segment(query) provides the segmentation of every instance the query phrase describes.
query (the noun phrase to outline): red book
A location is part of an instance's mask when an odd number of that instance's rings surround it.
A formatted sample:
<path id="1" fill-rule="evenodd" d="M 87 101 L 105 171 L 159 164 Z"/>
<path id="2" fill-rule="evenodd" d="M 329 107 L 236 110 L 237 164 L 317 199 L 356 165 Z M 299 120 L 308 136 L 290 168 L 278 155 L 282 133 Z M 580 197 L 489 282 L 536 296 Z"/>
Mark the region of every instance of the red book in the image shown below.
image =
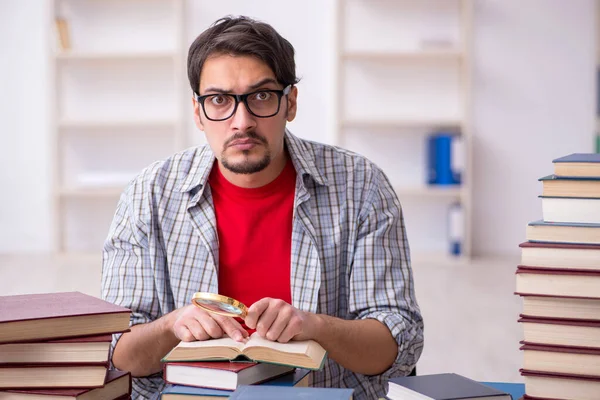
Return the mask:
<path id="1" fill-rule="evenodd" d="M 67 292 L 65 293 L 54 293 L 7 296 L 0 296 L 0 343 L 7 343 L 48 340 L 53 339 L 97 335 L 128 331 L 130 316 L 130 310 L 110 303 L 94 297 L 77 292 Z"/>
<path id="2" fill-rule="evenodd" d="M 563 346 L 555 346 L 534 344 L 522 341 L 520 350 L 522 350 L 524 355 L 523 360 L 523 366 L 525 370 L 581 376 L 595 376 L 600 378 L 600 349 Z"/>
<path id="3" fill-rule="evenodd" d="M 173 362 L 163 363 L 163 374 L 166 382 L 174 384 L 217 389 L 234 390 L 240 385 L 247 385 L 259 383 L 285 374 L 294 371 L 293 367 L 282 365 L 264 363 L 242 362 L 231 362 L 210 361 L 206 362 Z"/>
<path id="4" fill-rule="evenodd" d="M 600 271 L 581 271 L 524 266 L 520 265 L 516 272 L 516 291 L 520 293 L 534 295 L 563 296 L 586 298 L 596 298 L 600 299 Z"/>
<path id="5" fill-rule="evenodd" d="M 532 295 L 516 292 L 523 298 L 523 305 L 522 314 L 524 317 L 539 318 L 550 318 L 580 320 L 591 320 L 600 321 L 600 299 L 586 298 L 571 296 Z"/>
<path id="6" fill-rule="evenodd" d="M 521 265 L 537 267 L 567 269 L 600 270 L 600 244 L 579 244 L 557 243 L 526 242 L 520 244 L 521 252 Z"/>
<path id="7" fill-rule="evenodd" d="M 568 320 L 544 318 L 529 318 L 522 316 L 518 321 L 523 324 L 524 341 L 531 344 L 549 345 L 582 348 L 593 348 L 600 349 L 600 321 Z"/>
<path id="8" fill-rule="evenodd" d="M 600 377 L 588 376 L 580 376 L 568 374 L 560 374 L 520 369 L 521 374 L 524 378 L 527 394 L 528 396 L 540 399 L 592 399 L 597 397 L 600 392 Z"/>
<path id="9" fill-rule="evenodd" d="M 104 335 L 35 342 L 0 344 L 0 364 L 27 364 L 94 363 L 102 363 L 104 364 L 108 362 L 110 344 L 112 339 L 112 335 Z"/>
<path id="10" fill-rule="evenodd" d="M 112 400 L 129 398 L 131 394 L 131 376 L 129 372 L 119 371 L 108 371 L 104 387 L 93 389 L 43 389 L 21 390 L 12 390 L 0 391 L 0 400 L 66 400 L 101 399 Z"/>
<path id="11" fill-rule="evenodd" d="M 0 389 L 61 388 L 95 388 L 103 386 L 107 375 L 108 367 L 108 363 L 101 363 L 91 364 L 19 364 L 15 365 L 7 364 L 0 365 Z"/>

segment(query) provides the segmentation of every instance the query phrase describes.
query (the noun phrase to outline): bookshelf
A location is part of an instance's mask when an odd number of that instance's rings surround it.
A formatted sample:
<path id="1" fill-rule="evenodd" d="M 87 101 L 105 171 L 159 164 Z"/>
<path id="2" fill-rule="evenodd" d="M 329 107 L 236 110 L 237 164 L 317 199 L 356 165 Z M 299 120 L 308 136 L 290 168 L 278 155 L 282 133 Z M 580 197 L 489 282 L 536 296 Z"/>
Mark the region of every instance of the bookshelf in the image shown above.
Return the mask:
<path id="1" fill-rule="evenodd" d="M 413 263 L 451 265 L 468 262 L 471 257 L 472 176 L 471 69 L 471 32 L 473 5 L 471 0 L 451 0 L 442 2 L 433 0 L 414 1 L 406 0 L 337 0 L 336 43 L 337 99 L 335 144 L 348 148 L 366 156 L 380 166 L 389 178 L 403 206 Z M 434 186 L 426 184 L 426 139 L 429 134 L 442 131 L 459 134 L 463 142 L 462 181 L 460 186 Z M 450 255 L 448 237 L 448 208 L 455 202 L 462 204 L 464 236 L 461 256 Z"/>
<path id="2" fill-rule="evenodd" d="M 185 0 L 51 0 L 49 20 L 51 93 L 52 153 L 54 246 L 59 254 L 98 253 L 107 234 L 119 196 L 127 183 L 145 167 L 157 160 L 165 158 L 186 146 L 185 105 L 186 84 L 184 36 Z"/>

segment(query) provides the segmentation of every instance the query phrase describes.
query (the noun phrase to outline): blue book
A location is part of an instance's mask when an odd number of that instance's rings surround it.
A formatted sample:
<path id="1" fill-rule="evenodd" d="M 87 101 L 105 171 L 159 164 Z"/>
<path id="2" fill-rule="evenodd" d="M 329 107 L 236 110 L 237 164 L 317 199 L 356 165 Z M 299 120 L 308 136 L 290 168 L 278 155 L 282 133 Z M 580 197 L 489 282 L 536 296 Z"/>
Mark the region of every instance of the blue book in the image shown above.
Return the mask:
<path id="1" fill-rule="evenodd" d="M 427 139 L 427 180 L 428 184 L 443 185 L 456 185 L 461 183 L 463 158 L 462 140 L 458 134 L 441 132 L 430 135 Z"/>
<path id="2" fill-rule="evenodd" d="M 218 400 L 221 398 L 229 398 L 234 392 L 227 390 L 212 389 L 179 385 L 171 385 L 162 392 L 161 398 L 165 400 L 172 398 L 182 398 L 179 396 L 190 396 L 190 400 L 197 400 L 202 399 L 213 400 Z M 260 386 L 274 386 L 291 387 L 295 386 L 300 387 L 308 384 L 306 380 L 311 371 L 304 369 L 297 369 L 292 373 L 286 374 L 274 379 L 261 383 Z"/>
<path id="3" fill-rule="evenodd" d="M 457 374 L 446 373 L 444 374 L 438 374 L 414 376 L 392 378 L 389 382 L 389 390 L 387 395 L 390 400 L 420 399 L 441 400 L 450 400 L 467 399 L 474 400 L 478 399 L 511 400 L 510 394 L 500 390 L 482 384 Z"/>
<path id="4" fill-rule="evenodd" d="M 288 400 L 304 399 L 319 400 L 351 400 L 354 389 L 330 388 L 296 387 L 284 387 L 264 386 L 258 385 L 256 386 L 241 386 L 231 395 L 230 400 L 279 400 L 283 399 Z"/>
<path id="5" fill-rule="evenodd" d="M 510 394 L 513 400 L 518 400 L 524 396 L 525 392 L 525 385 L 522 383 L 515 383 L 493 382 L 480 382 L 483 384 L 492 388 L 494 388 L 506 393 Z"/>
<path id="6" fill-rule="evenodd" d="M 576 153 L 553 160 L 554 166 L 554 171 L 556 175 L 561 176 L 590 177 L 596 177 L 600 176 L 600 154 L 596 153 Z"/>

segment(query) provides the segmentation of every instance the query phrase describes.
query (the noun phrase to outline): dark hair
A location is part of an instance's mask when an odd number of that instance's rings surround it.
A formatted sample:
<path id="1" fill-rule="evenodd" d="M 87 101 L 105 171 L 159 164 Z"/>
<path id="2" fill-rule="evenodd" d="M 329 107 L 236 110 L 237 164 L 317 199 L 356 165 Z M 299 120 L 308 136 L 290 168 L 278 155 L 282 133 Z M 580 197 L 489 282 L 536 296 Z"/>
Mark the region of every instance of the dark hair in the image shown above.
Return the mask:
<path id="1" fill-rule="evenodd" d="M 199 91 L 201 71 L 206 60 L 210 55 L 216 54 L 247 55 L 255 57 L 266 63 L 274 73 L 278 82 L 285 86 L 299 82 L 295 72 L 294 49 L 290 42 L 285 39 L 271 25 L 243 16 L 236 17 L 228 16 L 216 21 L 196 38 L 190 47 L 187 60 L 188 76 L 192 90 L 197 93 Z"/>

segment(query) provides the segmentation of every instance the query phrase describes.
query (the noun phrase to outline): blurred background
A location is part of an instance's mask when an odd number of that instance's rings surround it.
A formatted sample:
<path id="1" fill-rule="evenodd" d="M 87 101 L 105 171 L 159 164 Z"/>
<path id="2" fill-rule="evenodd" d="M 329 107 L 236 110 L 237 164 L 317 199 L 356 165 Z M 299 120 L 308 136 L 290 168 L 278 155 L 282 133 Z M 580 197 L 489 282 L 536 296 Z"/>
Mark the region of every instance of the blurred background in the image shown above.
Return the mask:
<path id="1" fill-rule="evenodd" d="M 297 72 L 300 77 L 298 116 L 288 128 L 300 137 L 345 147 L 367 156 L 385 170 L 403 205 L 419 299 L 426 322 L 426 345 L 418 373 L 457 372 L 479 380 L 519 381 L 519 300 L 514 294 L 514 274 L 528 222 L 541 218 L 539 178 L 552 173 L 552 159 L 572 153 L 597 151 L 598 3 L 593 0 L 311 0 L 295 1 L 267 0 L 219 2 L 200 0 L 0 0 L 0 295 L 69 290 L 100 295 L 101 249 L 121 190 L 142 168 L 179 150 L 204 143 L 203 134 L 193 125 L 190 90 L 185 67 L 188 47 L 196 36 L 222 15 L 249 15 L 273 25 L 296 49 Z"/>

